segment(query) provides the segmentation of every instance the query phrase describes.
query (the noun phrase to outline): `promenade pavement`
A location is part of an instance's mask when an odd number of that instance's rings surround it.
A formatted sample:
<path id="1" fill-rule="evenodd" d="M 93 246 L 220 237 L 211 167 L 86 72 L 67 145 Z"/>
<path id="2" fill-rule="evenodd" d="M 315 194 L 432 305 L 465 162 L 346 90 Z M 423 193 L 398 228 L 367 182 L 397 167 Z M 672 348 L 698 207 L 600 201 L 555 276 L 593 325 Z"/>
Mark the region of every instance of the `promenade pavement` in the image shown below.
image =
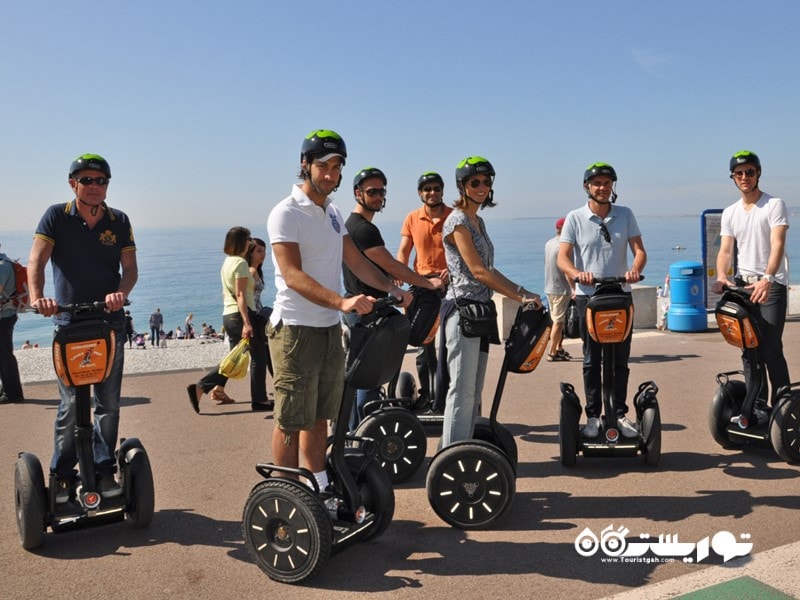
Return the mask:
<path id="1" fill-rule="evenodd" d="M 271 414 L 250 412 L 247 380 L 230 381 L 227 392 L 240 402 L 220 407 L 203 397 L 200 416 L 191 412 L 184 386 L 198 379 L 202 371 L 127 376 L 124 382 L 120 437 L 139 436 L 151 457 L 156 487 L 156 513 L 150 529 L 137 530 L 118 524 L 57 535 L 49 533 L 42 548 L 29 553 L 18 545 L 13 506 L 13 467 L 18 451 L 34 452 L 47 468 L 52 450 L 52 427 L 58 396 L 54 382 L 25 385 L 26 403 L 0 406 L 0 540 L 0 581 L 6 598 L 76 597 L 139 598 L 350 598 L 369 592 L 375 597 L 446 599 L 457 597 L 551 598 L 669 598 L 716 584 L 739 585 L 737 598 L 756 585 L 760 597 L 800 597 L 800 582 L 797 578 L 800 537 L 798 487 L 800 467 L 783 463 L 771 449 L 723 450 L 711 439 L 707 424 L 708 405 L 716 389 L 715 374 L 740 368 L 739 353 L 713 330 L 704 333 L 636 332 L 631 361 L 631 394 L 640 381 L 656 381 L 663 425 L 662 459 L 656 468 L 644 466 L 639 459 L 580 459 L 571 470 L 560 466 L 557 437 L 559 381 L 572 382 L 581 393 L 581 362 L 541 363 L 533 374 L 508 376 L 499 419 L 515 436 L 519 451 L 516 495 L 511 509 L 493 530 L 466 532 L 450 528 L 438 519 L 426 501 L 424 468 L 397 488 L 394 520 L 384 535 L 332 557 L 319 577 L 301 587 L 273 583 L 248 558 L 241 532 L 241 513 L 250 489 L 261 480 L 253 465 L 270 460 Z M 602 549 L 587 557 L 576 552 L 576 539 L 587 531 L 600 538 L 606 529 L 623 530 L 627 544 L 664 540 L 689 544 L 691 563 L 677 554 L 660 558 L 651 551 L 637 563 L 611 559 Z M 784 338 L 790 370 L 797 378 L 800 349 L 800 321 L 790 319 Z M 500 347 L 492 347 L 484 403 L 491 401 L 502 358 Z M 428 456 L 433 456 L 438 439 L 435 429 L 430 429 Z M 569 340 L 565 348 L 575 356 L 581 354 L 577 340 Z M 413 372 L 413 353 L 408 353 L 404 365 Z M 700 548 L 710 540 L 710 552 L 701 558 Z"/>

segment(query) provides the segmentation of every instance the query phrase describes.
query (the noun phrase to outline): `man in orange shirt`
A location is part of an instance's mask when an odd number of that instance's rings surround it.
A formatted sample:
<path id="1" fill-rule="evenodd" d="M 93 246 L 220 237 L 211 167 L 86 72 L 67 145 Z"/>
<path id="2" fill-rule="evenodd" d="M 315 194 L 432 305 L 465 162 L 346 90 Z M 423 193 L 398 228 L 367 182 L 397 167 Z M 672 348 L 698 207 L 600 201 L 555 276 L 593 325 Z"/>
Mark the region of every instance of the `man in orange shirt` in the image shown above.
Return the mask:
<path id="1" fill-rule="evenodd" d="M 401 240 L 396 259 L 404 264 L 408 265 L 412 250 L 416 250 L 413 265 L 414 271 L 428 278 L 439 277 L 447 286 L 448 278 L 442 236 L 442 229 L 445 219 L 453 210 L 443 202 L 444 184 L 442 177 L 438 173 L 430 171 L 422 174 L 418 180 L 418 193 L 423 206 L 409 213 L 404 220 L 401 230 Z M 436 372 L 437 362 L 435 342 L 418 348 L 416 361 L 420 391 L 420 400 L 424 402 L 431 401 L 433 412 L 444 412 L 444 397 L 438 401 L 434 394 L 433 378 Z"/>

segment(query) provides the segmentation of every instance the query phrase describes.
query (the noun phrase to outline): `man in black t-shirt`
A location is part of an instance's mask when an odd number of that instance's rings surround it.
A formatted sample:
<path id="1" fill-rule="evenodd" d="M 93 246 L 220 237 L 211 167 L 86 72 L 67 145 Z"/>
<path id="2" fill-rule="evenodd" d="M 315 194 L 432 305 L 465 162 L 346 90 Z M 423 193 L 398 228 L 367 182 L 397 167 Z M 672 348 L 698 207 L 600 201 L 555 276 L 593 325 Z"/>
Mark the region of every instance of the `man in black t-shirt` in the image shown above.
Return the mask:
<path id="1" fill-rule="evenodd" d="M 353 186 L 356 205 L 346 222 L 347 231 L 358 250 L 386 275 L 396 281 L 406 282 L 415 286 L 430 289 L 440 289 L 444 283 L 438 278 L 427 278 L 415 272 L 406 265 L 400 262 L 388 251 L 378 228 L 372 222 L 376 212 L 380 212 L 385 205 L 387 178 L 381 170 L 373 167 L 367 167 L 358 172 L 354 179 Z M 344 264 L 343 273 L 347 297 L 362 294 L 376 298 L 385 297 L 386 293 L 371 287 L 360 280 Z M 379 389 L 367 390 L 358 389 L 350 424 L 351 430 L 355 430 L 364 417 L 363 406 L 368 402 L 379 398 Z M 347 314 L 344 318 L 350 326 L 357 324 L 361 317 L 356 314 Z"/>

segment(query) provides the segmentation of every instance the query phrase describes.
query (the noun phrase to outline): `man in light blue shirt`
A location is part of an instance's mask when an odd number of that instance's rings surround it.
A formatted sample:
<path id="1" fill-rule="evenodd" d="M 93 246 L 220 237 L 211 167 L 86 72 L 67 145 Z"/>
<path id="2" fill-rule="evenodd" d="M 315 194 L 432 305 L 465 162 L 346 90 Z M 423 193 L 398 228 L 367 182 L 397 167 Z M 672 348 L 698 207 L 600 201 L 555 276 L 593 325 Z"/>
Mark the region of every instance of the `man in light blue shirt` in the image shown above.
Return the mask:
<path id="1" fill-rule="evenodd" d="M 602 346 L 587 335 L 585 319 L 586 305 L 595 288 L 595 278 L 625 276 L 626 283 L 623 289 L 630 295 L 630 284 L 639 281 L 647 259 L 640 231 L 633 212 L 629 208 L 616 205 L 615 184 L 618 176 L 612 166 L 606 163 L 594 163 L 587 168 L 584 174 L 583 186 L 589 198 L 586 205 L 568 213 L 561 233 L 558 266 L 568 278 L 577 282 L 576 295 L 584 357 L 583 371 L 586 400 L 587 423 L 582 430 L 585 437 L 598 437 L 602 407 L 601 392 Z M 638 429 L 625 415 L 628 409 L 626 402 L 629 373 L 628 362 L 630 353 L 631 335 L 626 341 L 615 345 L 614 395 L 618 427 L 623 436 L 630 438 L 638 436 Z M 627 247 L 633 252 L 632 268 L 628 268 Z"/>

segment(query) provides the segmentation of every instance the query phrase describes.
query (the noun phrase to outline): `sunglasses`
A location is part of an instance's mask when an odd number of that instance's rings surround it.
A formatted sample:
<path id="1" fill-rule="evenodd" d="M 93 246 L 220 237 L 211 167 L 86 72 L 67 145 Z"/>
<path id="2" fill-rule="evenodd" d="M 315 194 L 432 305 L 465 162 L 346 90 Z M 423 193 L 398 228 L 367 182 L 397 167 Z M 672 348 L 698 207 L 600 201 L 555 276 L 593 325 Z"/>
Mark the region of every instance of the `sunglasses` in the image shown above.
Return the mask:
<path id="1" fill-rule="evenodd" d="M 87 177 L 82 177 L 76 180 L 82 185 L 87 186 L 95 184 L 99 186 L 104 186 L 109 184 L 109 178 L 105 177 Z"/>
<path id="2" fill-rule="evenodd" d="M 482 184 L 491 189 L 493 182 L 491 178 L 486 178 L 484 179 L 474 179 L 469 182 L 469 186 L 474 189 L 478 188 Z"/>
<path id="3" fill-rule="evenodd" d="M 386 188 L 370 188 L 363 191 L 367 196 L 371 198 L 380 197 L 385 197 L 387 192 Z"/>
<path id="4" fill-rule="evenodd" d="M 611 238 L 610 233 L 607 228 L 605 224 L 606 223 L 600 223 L 599 227 L 604 239 L 607 243 L 611 243 Z"/>
<path id="5" fill-rule="evenodd" d="M 756 173 L 756 169 L 745 169 L 747 170 L 733 171 L 730 176 L 732 178 L 741 178 L 745 176 L 748 177 L 753 177 Z"/>
<path id="6" fill-rule="evenodd" d="M 442 187 L 437 185 L 434 185 L 430 186 L 424 186 L 421 191 L 428 192 L 433 192 L 438 193 L 442 191 Z"/>

